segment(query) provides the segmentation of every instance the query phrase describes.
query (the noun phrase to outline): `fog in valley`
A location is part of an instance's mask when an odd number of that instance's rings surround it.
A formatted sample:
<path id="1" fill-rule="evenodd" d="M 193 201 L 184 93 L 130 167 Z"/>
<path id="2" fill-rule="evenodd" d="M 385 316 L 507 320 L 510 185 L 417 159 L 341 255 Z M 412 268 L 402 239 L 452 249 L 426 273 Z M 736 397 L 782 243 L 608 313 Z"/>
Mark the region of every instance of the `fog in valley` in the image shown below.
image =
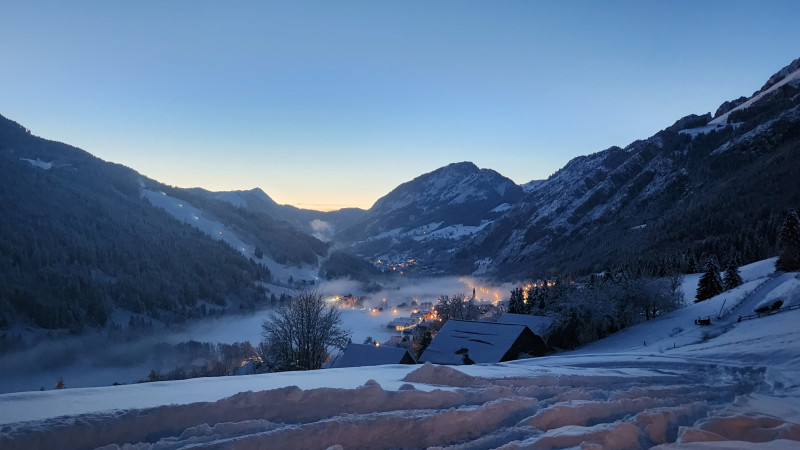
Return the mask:
<path id="1" fill-rule="evenodd" d="M 148 380 L 149 372 L 166 373 L 182 365 L 198 364 L 196 356 L 216 344 L 231 344 L 248 342 L 256 348 L 261 340 L 261 325 L 277 305 L 246 314 L 231 314 L 183 324 L 164 325 L 156 322 L 146 322 L 142 325 L 130 327 L 130 313 L 116 312 L 114 319 L 119 329 L 111 327 L 79 336 L 54 332 L 43 335 L 29 335 L 24 338 L 26 349 L 6 352 L 0 359 L 0 393 L 52 389 L 60 379 L 70 388 L 127 384 Z M 435 304 L 439 296 L 461 294 L 471 296 L 474 290 L 478 302 L 496 302 L 508 297 L 508 292 L 515 286 L 490 284 L 471 277 L 447 277 L 433 279 L 395 278 L 378 292 L 365 292 L 361 283 L 349 280 L 326 281 L 310 288 L 322 294 L 333 304 L 339 298 L 350 295 L 359 300 L 354 306 L 341 308 L 343 327 L 351 332 L 353 342 L 361 343 L 369 337 L 381 343 L 400 333 L 386 326 L 392 319 L 410 316 L 412 302 Z M 272 287 L 277 292 L 282 288 Z"/>

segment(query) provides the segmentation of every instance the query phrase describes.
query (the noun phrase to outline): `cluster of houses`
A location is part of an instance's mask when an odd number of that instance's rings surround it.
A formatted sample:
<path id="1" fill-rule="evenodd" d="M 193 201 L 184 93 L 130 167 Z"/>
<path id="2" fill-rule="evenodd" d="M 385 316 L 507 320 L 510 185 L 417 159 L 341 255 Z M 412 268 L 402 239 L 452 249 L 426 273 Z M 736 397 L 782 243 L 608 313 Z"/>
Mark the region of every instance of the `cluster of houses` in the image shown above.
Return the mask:
<path id="1" fill-rule="evenodd" d="M 525 358 L 542 356 L 549 351 L 546 341 L 553 320 L 547 317 L 504 313 L 495 321 L 480 320 L 472 321 L 451 319 L 447 321 L 432 339 L 417 360 L 413 355 L 411 349 L 411 330 L 419 329 L 419 318 L 405 318 L 393 320 L 390 325 L 403 333 L 403 336 L 395 336 L 383 344 L 376 343 L 352 344 L 329 364 L 331 368 L 367 366 L 390 364 L 411 364 L 428 362 L 455 365 L 482 363 L 495 363 Z M 436 312 L 422 313 L 421 319 L 439 320 L 432 316 Z"/>

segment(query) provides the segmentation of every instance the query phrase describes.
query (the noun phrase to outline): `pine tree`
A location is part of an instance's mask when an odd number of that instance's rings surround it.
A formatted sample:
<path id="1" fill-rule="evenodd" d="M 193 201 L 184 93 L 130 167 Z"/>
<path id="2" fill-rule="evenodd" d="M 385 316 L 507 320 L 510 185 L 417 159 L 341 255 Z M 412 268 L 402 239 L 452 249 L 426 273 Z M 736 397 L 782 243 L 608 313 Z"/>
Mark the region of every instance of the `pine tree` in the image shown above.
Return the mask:
<path id="1" fill-rule="evenodd" d="M 509 305 L 508 312 L 516 314 L 524 314 L 525 305 L 524 302 L 523 290 L 520 288 L 516 288 L 511 291 L 511 296 L 509 300 Z"/>
<path id="2" fill-rule="evenodd" d="M 796 211 L 790 211 L 787 215 L 781 228 L 778 241 L 779 247 L 779 256 L 775 266 L 776 270 L 787 272 L 800 270 L 800 221 Z"/>
<path id="3" fill-rule="evenodd" d="M 694 257 L 690 256 L 688 260 L 686 272 L 688 274 L 696 273 L 697 269 Z"/>
<path id="4" fill-rule="evenodd" d="M 729 263 L 729 264 L 723 277 L 723 285 L 725 290 L 733 289 L 743 284 L 743 281 L 739 273 L 737 265 L 733 262 Z"/>
<path id="5" fill-rule="evenodd" d="M 526 304 L 527 310 L 527 314 L 532 314 L 534 310 L 538 309 L 537 313 L 542 314 L 545 307 L 545 301 L 544 292 L 542 288 L 533 285 L 528 289 L 527 294 Z"/>
<path id="6" fill-rule="evenodd" d="M 718 266 L 717 265 L 713 258 L 709 258 L 706 264 L 705 272 L 704 273 L 699 280 L 695 303 L 700 302 L 713 297 L 723 292 L 723 286 Z"/>

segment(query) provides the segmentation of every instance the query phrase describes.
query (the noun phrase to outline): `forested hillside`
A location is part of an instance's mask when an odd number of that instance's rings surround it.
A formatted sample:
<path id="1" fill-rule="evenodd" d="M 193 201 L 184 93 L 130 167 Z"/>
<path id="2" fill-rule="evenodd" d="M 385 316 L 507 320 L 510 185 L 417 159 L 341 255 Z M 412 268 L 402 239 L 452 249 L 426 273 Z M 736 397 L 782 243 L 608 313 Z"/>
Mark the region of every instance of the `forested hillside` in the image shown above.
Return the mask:
<path id="1" fill-rule="evenodd" d="M 317 266 L 318 258 L 327 254 L 328 248 L 327 244 L 303 232 L 286 222 L 278 220 L 262 212 L 217 199 L 203 191 L 195 189 L 185 189 L 170 187 L 163 187 L 165 193 L 172 197 L 182 199 L 198 208 L 222 221 L 237 233 L 241 238 L 259 248 L 265 254 L 281 264 L 288 265 L 296 265 L 307 264 Z"/>
<path id="2" fill-rule="evenodd" d="M 140 185 L 153 182 L 126 167 L 105 162 L 77 148 L 33 136 L 21 126 L 0 116 L 0 251 L 0 326 L 29 323 L 46 328 L 68 328 L 77 332 L 86 326 L 104 326 L 115 307 L 167 321 L 178 321 L 207 313 L 209 309 L 240 305 L 247 307 L 261 303 L 265 298 L 263 290 L 257 287 L 256 280 L 269 280 L 269 272 L 223 243 L 211 239 L 199 231 L 178 221 L 140 197 Z"/>

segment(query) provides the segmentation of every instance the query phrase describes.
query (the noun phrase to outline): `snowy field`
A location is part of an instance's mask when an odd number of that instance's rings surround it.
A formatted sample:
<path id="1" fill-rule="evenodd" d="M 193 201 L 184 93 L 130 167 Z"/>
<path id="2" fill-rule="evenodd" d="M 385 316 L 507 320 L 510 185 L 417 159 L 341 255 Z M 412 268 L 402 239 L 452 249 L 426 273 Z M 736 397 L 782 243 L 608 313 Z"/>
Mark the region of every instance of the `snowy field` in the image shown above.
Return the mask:
<path id="1" fill-rule="evenodd" d="M 738 322 L 738 316 L 750 314 L 757 305 L 780 296 L 790 302 L 800 301 L 798 274 L 772 274 L 770 260 L 741 268 L 746 284 L 735 290 L 631 328 L 576 351 L 547 357 L 497 364 L 451 367 L 430 365 L 369 367 L 203 379 L 0 395 L 0 448 L 159 448 L 327 448 L 338 444 L 345 448 L 597 448 L 800 448 L 800 309 Z M 703 327 L 693 324 L 697 316 L 711 316 L 712 325 Z"/>

